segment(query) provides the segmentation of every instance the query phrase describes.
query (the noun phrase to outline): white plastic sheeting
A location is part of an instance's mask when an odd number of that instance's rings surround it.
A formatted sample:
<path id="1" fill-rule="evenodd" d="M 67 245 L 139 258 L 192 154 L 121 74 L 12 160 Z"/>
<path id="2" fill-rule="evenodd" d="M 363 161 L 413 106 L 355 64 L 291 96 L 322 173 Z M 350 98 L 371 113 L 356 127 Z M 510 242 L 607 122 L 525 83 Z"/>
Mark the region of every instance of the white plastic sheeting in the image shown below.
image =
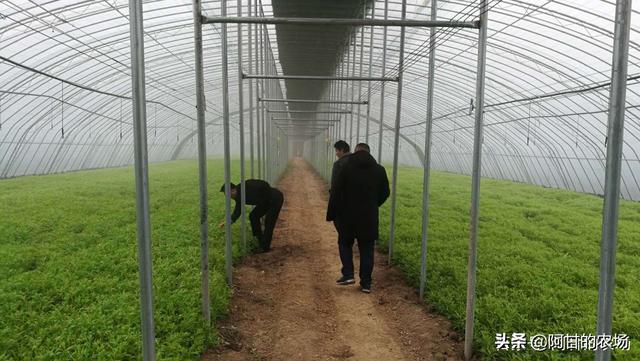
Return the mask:
<path id="1" fill-rule="evenodd" d="M 603 192 L 607 114 L 615 3 L 608 1 L 506 1 L 490 1 L 483 166 L 484 176 L 598 194 Z M 32 1 L 4 0 L 0 4 L 0 178 L 127 165 L 133 163 L 128 7 L 127 1 Z M 195 89 L 192 6 L 190 1 L 159 0 L 144 3 L 149 145 L 150 162 L 196 157 Z M 469 106 L 474 96 L 477 30 L 443 29 L 439 31 L 436 61 L 432 168 L 470 174 L 474 120 Z M 427 81 L 428 29 L 407 27 L 406 59 L 401 126 L 401 162 L 421 166 L 421 158 L 410 143 L 424 144 Z M 621 196 L 640 201 L 640 27 L 637 2 L 632 18 Z M 203 28 L 208 151 L 211 155 L 222 154 L 221 98 L 220 27 L 209 24 Z M 383 34 L 381 28 L 374 29 L 372 58 L 369 62 L 370 28 L 354 29 L 356 50 L 347 67 L 359 75 L 360 46 L 364 47 L 363 71 L 366 76 L 371 62 L 373 76 L 396 76 L 399 28 L 388 27 L 387 73 L 381 74 Z M 395 118 L 395 83 L 386 84 L 385 114 L 379 116 L 380 83 L 371 83 L 371 146 L 378 144 L 377 119 L 390 126 Z M 237 124 L 237 99 L 236 26 L 229 25 L 230 92 L 234 154 L 239 148 Z M 474 20 L 477 1 L 439 1 L 438 20 Z M 274 71 L 281 74 L 276 27 L 268 24 L 269 47 L 266 52 Z M 352 143 L 364 140 L 366 106 L 355 107 Z M 429 19 L 430 2 L 409 0 L 408 19 Z M 368 83 L 348 82 L 343 85 L 346 94 L 367 100 Z M 203 1 L 206 15 L 219 15 L 220 1 Z M 384 129 L 383 155 L 391 155 L 392 131 Z M 390 1 L 388 18 L 399 19 L 400 1 Z M 383 18 L 384 1 L 375 1 L 375 18 Z M 260 4 L 264 16 L 273 16 L 270 0 Z M 284 97 L 294 98 L 283 81 L 278 82 Z M 236 2 L 228 2 L 229 15 L 235 15 Z M 249 112 L 248 89 L 245 85 L 245 112 Z M 344 65 L 351 48 L 346 47 L 341 56 Z M 246 55 L 248 25 L 243 40 Z M 242 67 L 248 69 L 248 55 Z"/>

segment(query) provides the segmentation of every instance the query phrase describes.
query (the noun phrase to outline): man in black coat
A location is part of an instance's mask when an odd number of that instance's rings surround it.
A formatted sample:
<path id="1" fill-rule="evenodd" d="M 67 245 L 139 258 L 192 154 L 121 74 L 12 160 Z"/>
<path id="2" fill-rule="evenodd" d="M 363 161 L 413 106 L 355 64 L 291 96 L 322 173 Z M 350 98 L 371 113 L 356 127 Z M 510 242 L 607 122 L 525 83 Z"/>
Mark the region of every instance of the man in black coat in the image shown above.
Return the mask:
<path id="1" fill-rule="evenodd" d="M 337 159 L 333 164 L 331 176 L 330 190 L 329 191 L 331 195 L 331 191 L 335 186 L 336 180 L 341 171 L 347 163 L 348 158 L 351 154 L 349 144 L 343 140 L 338 140 L 334 145 L 335 152 Z M 327 213 L 326 217 L 327 221 L 333 220 L 334 225 L 337 231 L 340 232 L 339 223 L 336 214 L 336 209 L 333 207 L 334 203 L 332 203 L 330 198 L 327 209 Z M 350 280 L 345 280 L 343 284 L 355 283 L 355 280 L 349 279 Z"/>
<path id="2" fill-rule="evenodd" d="M 330 187 L 332 188 L 335 186 L 335 182 L 340 172 L 344 167 L 344 166 L 348 160 L 348 156 L 351 155 L 350 148 L 349 144 L 343 140 L 339 140 L 334 144 L 335 154 L 338 159 L 333 163 Z"/>
<path id="3" fill-rule="evenodd" d="M 272 240 L 274 228 L 284 201 L 282 192 L 275 188 L 273 188 L 265 181 L 257 179 L 249 179 L 245 181 L 245 201 L 247 205 L 255 205 L 254 209 L 250 212 L 249 217 L 253 235 L 258 239 L 261 252 L 267 252 L 270 250 L 270 245 Z M 230 197 L 235 200 L 235 208 L 231 218 L 231 223 L 233 223 L 241 216 L 241 186 L 230 183 Z M 260 219 L 264 216 L 265 218 L 264 233 L 263 231 Z M 223 228 L 225 224 L 224 221 L 218 227 Z M 223 184 L 220 191 L 225 192 Z"/>
<path id="4" fill-rule="evenodd" d="M 359 272 L 361 289 L 364 293 L 369 293 L 371 289 L 371 278 L 374 260 L 374 244 L 378 236 L 379 215 L 378 208 L 386 201 L 390 193 L 388 180 L 385 169 L 370 155 L 369 145 L 361 143 L 356 146 L 355 152 L 349 156 L 348 160 L 339 174 L 330 195 L 329 208 L 335 210 L 326 216 L 328 221 L 338 219 L 339 251 L 342 264 L 342 277 L 336 281 L 339 285 L 354 284 L 354 269 L 352 252 L 354 240 L 357 239 L 360 253 L 360 268 Z"/>

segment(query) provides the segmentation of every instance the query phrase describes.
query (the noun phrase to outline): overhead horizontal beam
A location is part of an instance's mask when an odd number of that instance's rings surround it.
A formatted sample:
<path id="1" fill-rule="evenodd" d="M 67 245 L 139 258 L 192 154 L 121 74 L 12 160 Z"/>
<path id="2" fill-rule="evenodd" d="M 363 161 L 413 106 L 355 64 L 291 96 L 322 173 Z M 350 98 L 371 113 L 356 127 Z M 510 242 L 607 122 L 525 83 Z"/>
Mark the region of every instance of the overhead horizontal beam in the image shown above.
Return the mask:
<path id="1" fill-rule="evenodd" d="M 322 111 L 300 110 L 289 110 L 291 111 L 283 110 L 267 110 L 267 112 L 274 113 L 282 113 L 309 114 L 314 114 L 312 113 L 319 114 L 351 114 L 351 111 L 346 110 L 332 111 Z"/>
<path id="2" fill-rule="evenodd" d="M 233 17 L 211 16 L 202 16 L 202 24 L 220 24 L 224 23 L 241 24 L 260 24 L 291 25 L 324 25 L 333 26 L 337 25 L 354 26 L 370 26 L 393 27 L 421 27 L 430 28 L 434 27 L 441 28 L 479 28 L 479 21 L 442 21 L 420 20 L 400 20 L 393 19 L 389 20 L 381 19 L 359 19 L 337 18 L 309 18 L 287 17 Z"/>
<path id="3" fill-rule="evenodd" d="M 341 120 L 337 119 L 300 119 L 280 118 L 271 118 L 272 120 L 277 121 L 285 121 L 304 122 L 338 122 Z"/>
<path id="4" fill-rule="evenodd" d="M 284 137 L 285 136 L 289 138 L 297 138 L 303 141 L 308 141 L 317 137 L 317 135 L 303 135 L 305 134 L 300 135 L 294 134 L 290 134 L 284 133 Z"/>
<path id="5" fill-rule="evenodd" d="M 322 134 L 323 132 L 321 131 L 313 133 L 309 132 L 298 132 L 292 133 L 288 132 L 284 129 L 280 129 L 282 130 L 285 136 L 303 136 L 316 137 Z"/>
<path id="6" fill-rule="evenodd" d="M 324 126 L 319 125 L 315 125 L 291 124 L 276 123 L 275 125 L 279 128 L 284 129 L 291 129 L 312 130 L 324 130 L 329 128 L 328 124 Z"/>
<path id="7" fill-rule="evenodd" d="M 303 134 L 320 134 L 324 132 L 328 128 L 317 128 L 297 127 L 282 125 L 276 125 L 277 128 L 283 131 L 295 131 L 296 133 Z"/>
<path id="8" fill-rule="evenodd" d="M 398 82 L 398 77 L 370 77 L 348 76 L 318 76 L 296 75 L 270 75 L 248 74 L 242 74 L 242 79 L 273 79 L 296 80 L 324 80 L 347 81 L 373 81 L 394 82 Z"/>
<path id="9" fill-rule="evenodd" d="M 265 102 L 275 102 L 298 103 L 306 103 L 329 104 L 360 104 L 365 105 L 369 103 L 366 101 L 354 101 L 332 100 L 323 100 L 301 99 L 284 99 L 262 98 L 258 98 L 258 101 Z"/>

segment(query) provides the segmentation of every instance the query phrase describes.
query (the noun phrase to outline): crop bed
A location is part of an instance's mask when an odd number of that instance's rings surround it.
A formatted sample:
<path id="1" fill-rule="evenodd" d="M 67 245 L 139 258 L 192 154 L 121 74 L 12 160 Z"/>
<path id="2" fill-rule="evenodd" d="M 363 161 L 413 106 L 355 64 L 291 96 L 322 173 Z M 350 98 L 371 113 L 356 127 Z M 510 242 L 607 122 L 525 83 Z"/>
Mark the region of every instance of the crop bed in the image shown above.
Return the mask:
<path id="1" fill-rule="evenodd" d="M 602 197 L 505 181 L 483 179 L 481 183 L 480 214 L 477 267 L 477 298 L 475 318 L 475 347 L 489 360 L 547 360 L 558 359 L 593 360 L 593 352 L 570 352 L 496 351 L 496 333 L 524 332 L 528 335 L 560 333 L 565 334 L 595 334 L 599 268 L 602 213 Z M 427 278 L 426 299 L 436 311 L 445 315 L 452 320 L 456 329 L 464 334 L 469 233 L 470 176 L 436 172 L 432 176 L 430 198 L 430 224 L 427 251 Z M 620 209 L 613 333 L 625 333 L 631 337 L 631 350 L 615 352 L 616 360 L 640 360 L 640 217 L 640 202 L 622 201 Z M 421 214 L 422 206 L 422 170 L 417 168 L 399 168 L 397 222 L 394 261 L 402 267 L 410 281 L 417 287 L 420 273 Z M 388 230 L 390 201 L 381 210 L 381 247 L 384 251 L 389 235 Z"/>
<path id="2" fill-rule="evenodd" d="M 141 358 L 141 343 L 134 176 L 132 168 L 119 168 L 43 176 L 25 177 L 0 181 L 0 316 L 0 360 L 133 360 Z M 205 348 L 216 342 L 215 331 L 205 329 L 201 316 L 198 170 L 196 161 L 177 161 L 149 166 L 156 334 L 158 359 L 167 360 L 197 360 Z M 211 161 L 209 166 L 210 244 L 210 287 L 212 314 L 217 317 L 226 313 L 229 294 L 224 278 L 224 234 L 216 226 L 223 217 L 224 207 L 223 196 L 218 191 L 223 179 L 221 161 Z M 235 258 L 240 257 L 243 250 L 236 244 L 234 248 Z M 240 227 L 234 226 L 237 241 Z"/>

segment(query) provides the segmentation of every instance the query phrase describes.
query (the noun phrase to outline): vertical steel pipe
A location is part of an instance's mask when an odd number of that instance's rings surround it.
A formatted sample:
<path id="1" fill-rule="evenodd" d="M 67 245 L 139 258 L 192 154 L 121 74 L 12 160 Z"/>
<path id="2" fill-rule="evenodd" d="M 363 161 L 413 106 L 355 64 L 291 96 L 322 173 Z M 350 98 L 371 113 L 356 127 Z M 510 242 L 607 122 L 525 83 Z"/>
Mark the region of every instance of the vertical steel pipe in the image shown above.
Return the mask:
<path id="1" fill-rule="evenodd" d="M 138 253 L 140 289 L 141 323 L 142 332 L 143 360 L 148 361 L 155 360 L 156 356 L 155 349 L 155 338 L 153 310 L 152 259 L 151 252 L 151 235 L 149 191 L 146 114 L 145 70 L 144 53 L 143 18 L 142 0 L 129 0 L 130 22 L 130 43 L 132 78 L 132 96 L 134 148 L 134 168 L 136 192 L 136 209 Z"/>
<path id="2" fill-rule="evenodd" d="M 379 117 L 378 142 L 378 162 L 382 163 L 383 128 L 384 118 L 384 112 L 385 92 L 386 82 L 382 82 L 381 86 L 380 97 L 380 113 Z M 387 42 L 387 27 L 384 27 L 383 32 L 383 44 L 382 67 L 381 76 L 384 77 L 386 73 Z M 387 20 L 388 16 L 389 1 L 385 0 L 384 5 L 384 19 Z"/>
<path id="3" fill-rule="evenodd" d="M 262 159 L 261 138 L 262 134 L 261 127 L 262 118 L 264 114 L 263 107 L 267 105 L 258 101 L 261 96 L 262 89 L 264 85 L 264 80 L 256 81 L 256 135 L 257 157 L 257 174 L 258 178 L 263 179 L 262 166 Z M 256 43 L 255 52 L 256 70 L 261 70 L 260 65 L 261 60 L 260 56 L 261 54 L 260 49 L 262 45 L 262 37 L 261 39 L 262 29 L 260 25 L 256 25 L 254 29 L 254 34 Z M 258 0 L 255 0 L 254 10 L 255 16 L 258 16 Z M 264 94 L 262 94 L 263 98 Z"/>
<path id="4" fill-rule="evenodd" d="M 248 79 L 249 107 L 249 131 L 250 135 L 249 139 L 250 153 L 250 176 L 252 179 L 255 177 L 254 172 L 255 165 L 254 146 L 254 115 L 253 92 L 253 79 Z M 249 73 L 253 73 L 253 48 L 252 25 L 248 23 L 248 61 Z M 248 16 L 251 17 L 252 15 L 252 0 L 248 0 Z"/>
<path id="5" fill-rule="evenodd" d="M 264 167 L 263 172 L 267 181 L 271 183 L 271 169 L 269 149 L 270 145 L 269 139 L 270 135 L 269 121 L 269 117 L 265 115 L 263 118 L 263 161 Z M 262 58 L 263 61 L 262 66 L 262 74 L 266 74 L 269 73 L 269 69 L 267 65 L 268 60 L 267 57 L 267 48 L 268 44 L 267 37 L 267 29 L 266 25 L 263 25 L 262 31 L 263 29 L 262 37 L 263 35 Z M 271 81 L 266 80 L 265 89 L 268 98 L 272 96 L 271 87 Z M 261 16 L 263 15 L 261 7 Z"/>
<path id="6" fill-rule="evenodd" d="M 398 161 L 401 116 L 402 112 L 402 89 L 403 83 L 405 36 L 405 27 L 401 27 L 400 41 L 398 74 L 396 112 L 396 116 L 394 130 L 394 143 L 393 166 L 392 174 L 391 197 L 390 222 L 390 233 L 388 245 L 388 263 L 391 264 L 393 255 L 395 232 L 396 207 L 397 199 L 396 195 L 397 183 Z M 406 0 L 403 0 L 401 16 L 402 20 L 405 20 L 407 7 Z"/>
<path id="7" fill-rule="evenodd" d="M 193 4 L 195 56 L 196 95 L 198 146 L 199 183 L 200 221 L 200 236 L 201 258 L 200 262 L 202 303 L 202 309 L 203 317 L 207 325 L 211 325 L 209 284 L 209 258 L 208 235 L 208 205 L 207 172 L 206 134 L 205 111 L 205 100 L 204 83 L 203 60 L 203 44 L 201 16 L 201 0 L 194 0 Z"/>
<path id="8" fill-rule="evenodd" d="M 224 168 L 225 190 L 225 238 L 226 242 L 225 253 L 225 263 L 226 279 L 228 284 L 232 286 L 232 239 L 231 216 L 231 206 L 230 187 L 231 177 L 230 154 L 230 130 L 229 107 L 229 87 L 228 64 L 227 24 L 221 24 L 222 58 L 222 83 L 223 105 L 223 126 L 224 148 Z M 222 16 L 226 16 L 227 11 L 226 6 L 227 0 L 222 0 L 221 5 L 221 10 Z"/>
<path id="9" fill-rule="evenodd" d="M 370 128 L 370 119 L 371 87 L 371 81 L 369 81 L 367 91 L 366 119 L 365 130 L 365 143 L 369 144 Z M 375 29 L 372 25 L 370 28 L 369 47 L 369 54 L 368 77 L 371 78 L 372 76 L 373 58 L 373 50 Z M 372 10 L 371 19 L 375 19 L 375 1 L 373 2 Z"/>
<path id="10" fill-rule="evenodd" d="M 343 125 L 342 129 L 342 134 L 340 135 L 340 139 L 346 139 L 347 135 L 347 125 L 346 116 L 340 121 Z M 346 96 L 346 94 L 348 83 L 346 82 L 340 82 L 340 98 L 338 99 L 342 99 L 342 95 Z M 344 60 L 343 60 L 341 64 L 340 74 L 342 77 L 345 73 L 344 69 L 345 65 Z M 349 50 L 347 47 L 347 52 L 349 55 Z M 343 57 L 344 58 L 344 54 Z"/>
<path id="11" fill-rule="evenodd" d="M 261 161 L 262 167 L 262 171 L 263 179 L 268 180 L 266 156 L 266 137 L 267 133 L 266 122 L 266 116 L 265 108 L 269 105 L 263 104 L 262 110 L 261 121 L 262 137 L 261 142 L 262 150 L 261 148 L 262 157 Z M 260 35 L 261 39 L 260 42 L 260 68 L 261 74 L 265 74 L 266 67 L 265 66 L 265 53 L 266 55 L 265 49 L 266 45 L 265 36 L 265 26 L 263 25 L 260 29 Z M 261 86 L 262 97 L 269 97 L 268 81 L 263 80 Z M 260 16 L 262 16 L 262 10 L 260 7 Z"/>
<path id="12" fill-rule="evenodd" d="M 432 126 L 433 120 L 434 87 L 435 75 L 435 59 L 436 37 L 436 28 L 430 28 L 430 51 L 429 55 L 427 112 L 426 123 L 424 152 L 423 175 L 423 190 L 421 248 L 421 258 L 420 281 L 419 295 L 421 300 L 424 300 L 426 281 L 426 260 L 428 233 L 429 215 L 429 203 L 431 152 Z M 431 5 L 431 21 L 437 20 L 437 0 L 432 0 Z"/>
<path id="13" fill-rule="evenodd" d="M 474 145 L 472 173 L 470 234 L 467 289 L 466 313 L 465 336 L 465 344 L 464 353 L 466 360 L 470 360 L 472 353 L 474 326 L 475 295 L 476 275 L 477 238 L 479 215 L 479 200 L 481 169 L 481 162 L 483 131 L 484 97 L 485 81 L 486 59 L 488 14 L 488 0 L 482 0 L 480 8 L 480 25 L 478 47 L 477 68 L 475 123 Z"/>
<path id="14" fill-rule="evenodd" d="M 239 130 L 240 154 L 240 174 L 241 202 L 241 235 L 244 249 L 246 246 L 246 213 L 245 206 L 246 202 L 245 185 L 245 140 L 244 117 L 244 87 L 242 75 L 243 71 L 242 67 L 243 61 L 243 39 L 242 24 L 237 24 L 237 37 L 238 41 L 237 46 L 238 80 Z M 237 16 L 242 17 L 242 0 L 237 0 Z"/>
<path id="15" fill-rule="evenodd" d="M 351 76 L 355 76 L 356 52 L 356 34 L 355 31 L 352 38 L 353 40 L 353 48 Z M 351 114 L 350 119 L 349 142 L 352 146 L 356 146 L 353 143 L 353 129 L 354 109 L 353 104 L 350 106 Z M 355 88 L 355 81 L 352 81 L 350 91 L 351 97 L 351 101 L 354 102 Z"/>
<path id="16" fill-rule="evenodd" d="M 607 154 L 605 178 L 602 233 L 601 242 L 600 277 L 598 304 L 597 335 L 610 335 L 612 331 L 612 325 L 615 279 L 617 237 L 620 193 L 621 161 L 623 150 L 623 140 L 626 93 L 626 85 L 629 49 L 632 0 L 617 0 L 616 5 L 616 11 L 612 67 L 612 79 L 610 93 L 608 121 Z M 609 361 L 611 357 L 611 350 L 597 349 L 595 356 L 596 361 Z"/>
<path id="17" fill-rule="evenodd" d="M 359 77 L 362 77 L 363 73 L 363 69 L 364 41 L 364 26 L 359 30 L 361 30 L 360 37 L 359 72 Z M 357 122 L 356 129 L 356 143 L 360 143 L 360 130 L 361 106 L 359 103 L 357 106 L 357 114 L 358 114 L 356 118 Z M 358 81 L 358 101 L 362 101 L 362 82 Z"/>

